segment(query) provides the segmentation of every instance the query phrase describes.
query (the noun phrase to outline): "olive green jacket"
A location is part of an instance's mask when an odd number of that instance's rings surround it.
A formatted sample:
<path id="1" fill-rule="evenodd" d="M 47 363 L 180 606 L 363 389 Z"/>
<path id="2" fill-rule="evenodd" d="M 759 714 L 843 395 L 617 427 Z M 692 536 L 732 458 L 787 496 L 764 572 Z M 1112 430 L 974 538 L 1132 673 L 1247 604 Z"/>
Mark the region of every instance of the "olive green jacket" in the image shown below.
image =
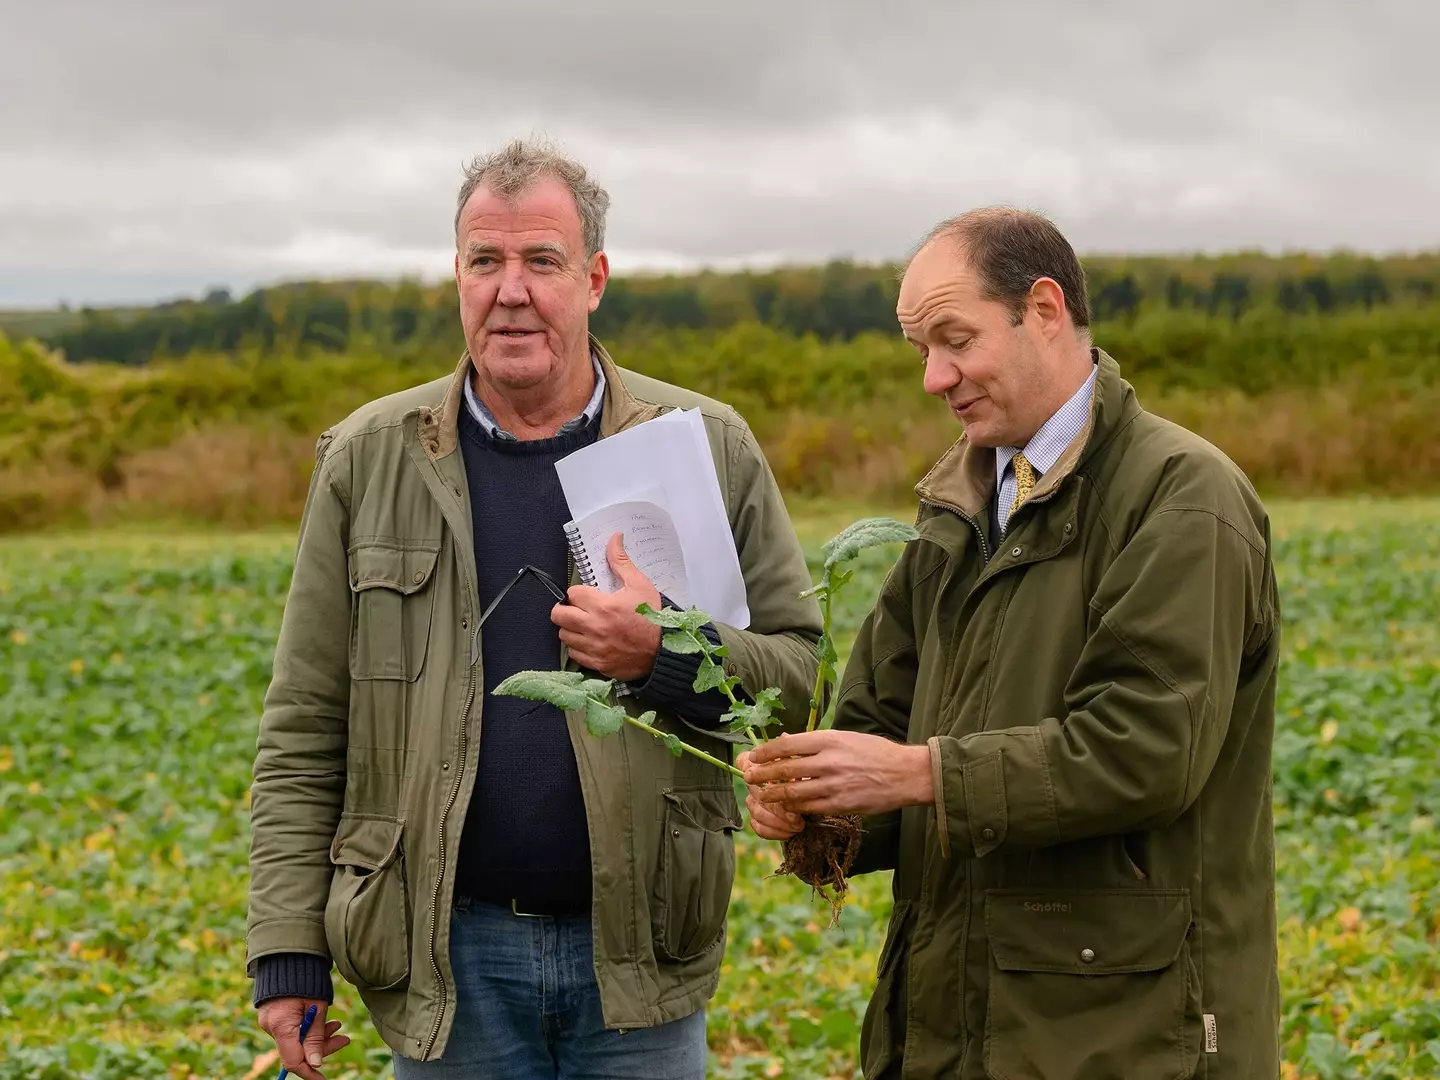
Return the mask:
<path id="1" fill-rule="evenodd" d="M 327 957 L 358 988 L 384 1041 L 406 1057 L 434 1060 L 445 1048 L 457 1000 L 448 947 L 456 852 L 472 791 L 484 712 L 472 520 L 457 423 L 469 356 L 452 376 L 370 403 L 321 437 L 261 725 L 253 791 L 248 960 L 288 951 Z M 586 808 L 592 853 L 595 968 L 608 1028 L 651 1026 L 691 1014 L 714 992 L 724 948 L 725 918 L 735 867 L 731 834 L 741 823 L 730 775 L 630 727 L 604 740 L 587 735 L 581 713 L 568 716 Z M 797 598 L 811 582 L 772 474 L 750 430 L 732 409 L 693 393 L 618 368 L 592 340 L 607 377 L 601 438 L 677 407 L 701 409 L 747 588 L 751 622 L 747 630 L 718 625 L 729 668 L 747 688 L 781 687 L 787 724 L 804 725 L 821 623 L 816 602 Z M 730 746 L 660 716 L 660 723 L 726 759 Z"/>
<path id="2" fill-rule="evenodd" d="M 936 803 L 870 819 L 860 869 L 892 868 L 895 905 L 863 1031 L 864 1075 L 922 1080 L 1179 1080 L 1193 1076 L 1255 1080 L 1278 1075 L 1278 1002 L 1271 802 L 1271 757 L 1280 620 L 1267 515 L 1244 475 L 1216 449 L 1188 431 L 1144 412 L 1112 359 L 1100 352 L 1091 421 L 1014 516 L 996 551 L 989 541 L 995 453 L 959 441 L 920 484 L 919 539 L 907 544 L 859 636 L 837 698 L 837 726 L 930 745 Z"/>

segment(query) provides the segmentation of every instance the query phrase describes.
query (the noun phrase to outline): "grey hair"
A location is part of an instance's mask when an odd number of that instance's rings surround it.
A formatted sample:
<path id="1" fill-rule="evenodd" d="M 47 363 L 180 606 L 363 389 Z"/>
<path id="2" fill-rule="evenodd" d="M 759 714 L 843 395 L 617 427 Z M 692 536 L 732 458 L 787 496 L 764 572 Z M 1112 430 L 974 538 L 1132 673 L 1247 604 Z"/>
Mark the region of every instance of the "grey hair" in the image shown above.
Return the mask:
<path id="1" fill-rule="evenodd" d="M 606 216 L 610 202 L 608 192 L 591 178 L 583 165 L 563 155 L 547 141 L 516 139 L 497 152 L 475 156 L 464 170 L 464 180 L 458 194 L 455 222 L 457 237 L 461 215 L 467 202 L 478 187 L 484 186 L 496 195 L 508 200 L 529 189 L 540 180 L 552 177 L 562 182 L 573 196 L 581 221 L 587 257 L 592 256 L 603 249 Z"/>

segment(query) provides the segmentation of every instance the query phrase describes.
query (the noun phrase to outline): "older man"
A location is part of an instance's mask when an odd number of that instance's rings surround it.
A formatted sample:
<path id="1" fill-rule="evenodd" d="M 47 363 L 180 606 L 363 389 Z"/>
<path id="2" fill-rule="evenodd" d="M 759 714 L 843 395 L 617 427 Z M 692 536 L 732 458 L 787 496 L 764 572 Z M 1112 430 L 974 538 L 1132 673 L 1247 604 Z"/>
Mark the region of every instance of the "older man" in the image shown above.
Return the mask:
<path id="1" fill-rule="evenodd" d="M 1121 1077 L 1274 1078 L 1279 1065 L 1270 762 L 1280 621 L 1267 515 L 1241 471 L 1201 438 L 1143 411 L 1112 358 L 1090 346 L 1083 272 L 1067 240 L 1042 216 L 992 208 L 942 223 L 909 263 L 898 299 L 898 321 L 923 362 L 925 390 L 942 398 L 965 429 L 963 437 L 920 483 L 919 539 L 908 544 L 860 633 L 839 692 L 834 730 L 785 736 L 743 758 L 756 831 L 778 839 L 797 831 L 800 812 L 870 814 L 859 870 L 893 867 L 894 910 L 862 1036 L 866 1077 L 1110 1080 Z"/>
<path id="2" fill-rule="evenodd" d="M 554 463 L 593 441 L 678 407 L 701 409 L 749 596 L 750 627 L 711 626 L 745 687 L 782 686 L 789 717 L 803 718 L 820 627 L 804 561 L 769 469 L 745 422 L 728 406 L 616 367 L 586 329 L 609 276 L 602 240 L 608 197 L 581 166 L 545 148 L 519 142 L 471 164 L 457 202 L 455 274 L 468 350 L 453 376 L 368 404 L 322 436 L 263 718 L 255 773 L 248 950 L 261 1026 L 275 1038 L 283 1063 L 306 1080 L 347 1040 L 327 1016 L 331 961 L 358 989 L 380 1034 L 396 1053 L 396 1076 L 516 1080 L 646 1077 L 698 1080 L 705 1072 L 704 1006 L 718 980 L 739 815 L 728 775 L 628 728 L 606 741 L 585 736 L 583 717 L 488 692 L 513 672 L 570 663 L 629 684 L 637 703 L 715 754 L 730 748 L 708 734 L 724 703 L 690 693 L 699 658 L 661 651 L 659 630 L 635 613 L 662 598 L 613 540 L 609 559 L 624 587 L 612 594 L 573 585 L 562 526 L 569 518 Z M 319 1014 L 302 1054 L 297 1028 L 311 1004 Z"/>

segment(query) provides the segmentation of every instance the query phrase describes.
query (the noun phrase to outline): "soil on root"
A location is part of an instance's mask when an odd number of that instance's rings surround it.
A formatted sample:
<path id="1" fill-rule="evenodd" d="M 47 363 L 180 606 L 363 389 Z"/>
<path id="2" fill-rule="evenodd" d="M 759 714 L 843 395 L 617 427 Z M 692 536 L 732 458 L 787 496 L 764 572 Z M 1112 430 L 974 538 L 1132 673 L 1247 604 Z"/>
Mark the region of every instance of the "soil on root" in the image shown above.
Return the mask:
<path id="1" fill-rule="evenodd" d="M 838 924 L 844 896 L 848 889 L 847 876 L 859 851 L 862 833 L 861 818 L 856 815 L 834 816 L 806 817 L 804 829 L 784 842 L 782 863 L 776 871 L 776 875 L 790 875 L 809 885 L 831 905 L 831 928 Z"/>

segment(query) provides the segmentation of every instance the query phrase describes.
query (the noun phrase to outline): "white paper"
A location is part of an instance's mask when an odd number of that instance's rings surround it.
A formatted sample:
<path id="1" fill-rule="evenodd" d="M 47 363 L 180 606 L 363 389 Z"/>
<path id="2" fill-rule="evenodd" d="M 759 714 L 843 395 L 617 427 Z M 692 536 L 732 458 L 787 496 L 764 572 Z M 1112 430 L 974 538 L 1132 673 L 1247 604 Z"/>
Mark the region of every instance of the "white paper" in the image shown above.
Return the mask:
<path id="1" fill-rule="evenodd" d="M 722 622 L 741 628 L 749 626 L 750 616 L 743 579 L 703 420 L 698 410 L 674 410 L 655 419 L 606 437 L 561 459 L 556 466 L 572 517 L 577 521 L 605 507 L 638 499 L 644 490 L 659 488 L 679 539 L 692 603 Z"/>
<path id="2" fill-rule="evenodd" d="M 636 499 L 601 508 L 575 521 L 598 588 L 607 592 L 616 592 L 622 586 L 609 566 L 607 550 L 611 537 L 617 532 L 623 534 L 625 550 L 631 560 L 655 585 L 662 594 L 678 605 L 688 607 L 691 602 L 691 591 L 686 574 L 683 552 L 672 517 L 665 508 L 665 496 L 662 489 L 652 488 L 639 493 Z"/>

